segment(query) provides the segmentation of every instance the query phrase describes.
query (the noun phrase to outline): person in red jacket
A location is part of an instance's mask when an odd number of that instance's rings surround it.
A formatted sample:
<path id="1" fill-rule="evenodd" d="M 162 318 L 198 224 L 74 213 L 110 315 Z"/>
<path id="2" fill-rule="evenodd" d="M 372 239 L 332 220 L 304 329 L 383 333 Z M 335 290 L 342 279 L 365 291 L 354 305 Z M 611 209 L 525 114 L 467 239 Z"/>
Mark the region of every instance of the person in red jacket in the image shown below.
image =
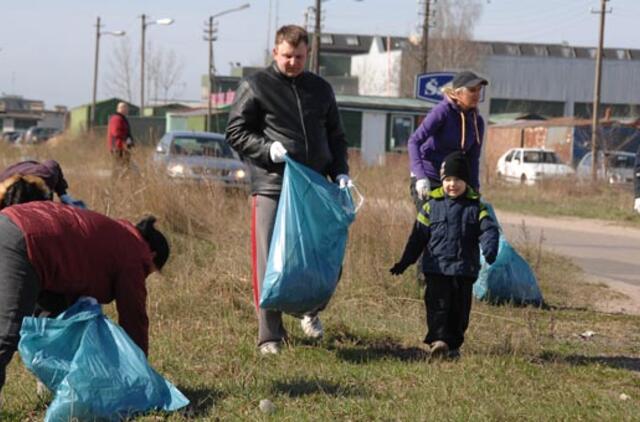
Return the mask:
<path id="1" fill-rule="evenodd" d="M 116 113 L 110 117 L 108 125 L 107 138 L 107 145 L 110 152 L 116 163 L 123 165 L 128 165 L 130 156 L 130 150 L 134 145 L 134 143 L 129 122 L 127 118 L 128 112 L 128 105 L 123 102 L 118 103 Z"/>
<path id="2" fill-rule="evenodd" d="M 136 225 L 124 220 L 116 220 L 95 212 L 50 201 L 35 201 L 4 208 L 0 213 L 0 391 L 4 385 L 5 370 L 17 347 L 22 318 L 32 314 L 40 291 L 66 296 L 70 305 L 80 296 L 91 296 L 104 305 L 115 300 L 120 325 L 144 353 L 148 354 L 148 318 L 146 310 L 146 279 L 149 274 L 162 268 L 169 257 L 169 245 L 164 235 L 154 227 L 155 217 L 147 217 Z"/>

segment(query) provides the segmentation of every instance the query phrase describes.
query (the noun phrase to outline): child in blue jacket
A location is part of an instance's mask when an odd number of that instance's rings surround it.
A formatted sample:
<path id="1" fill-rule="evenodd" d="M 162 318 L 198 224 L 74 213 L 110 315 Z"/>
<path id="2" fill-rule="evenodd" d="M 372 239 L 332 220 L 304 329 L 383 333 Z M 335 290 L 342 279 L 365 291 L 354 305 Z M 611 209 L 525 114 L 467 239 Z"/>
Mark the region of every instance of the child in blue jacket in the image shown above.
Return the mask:
<path id="1" fill-rule="evenodd" d="M 412 265 L 424 251 L 422 267 L 426 280 L 424 299 L 426 307 L 428 332 L 424 341 L 429 346 L 433 357 L 458 357 L 468 324 L 472 301 L 472 286 L 478 275 L 480 267 L 480 244 L 486 261 L 490 264 L 495 261 L 498 249 L 499 237 L 498 228 L 480 199 L 480 195 L 469 186 L 469 167 L 463 152 L 455 152 L 445 157 L 440 170 L 442 186 L 430 192 L 429 198 L 419 213 L 401 259 L 389 271 L 394 275 L 402 274 L 408 266 Z"/>

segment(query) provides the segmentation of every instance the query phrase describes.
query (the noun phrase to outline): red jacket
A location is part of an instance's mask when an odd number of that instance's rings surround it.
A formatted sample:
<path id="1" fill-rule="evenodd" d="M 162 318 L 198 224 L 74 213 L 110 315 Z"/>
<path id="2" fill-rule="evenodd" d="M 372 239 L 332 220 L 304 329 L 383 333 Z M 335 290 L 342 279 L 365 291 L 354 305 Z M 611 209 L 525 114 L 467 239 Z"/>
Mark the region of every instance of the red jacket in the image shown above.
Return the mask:
<path id="1" fill-rule="evenodd" d="M 41 289 L 65 295 L 74 299 L 80 296 L 92 296 L 100 303 L 105 304 L 115 300 L 121 326 L 144 352 L 148 353 L 148 318 L 146 310 L 146 290 L 145 281 L 152 268 L 152 256 L 149 246 L 132 223 L 122 220 L 115 220 L 98 213 L 49 201 L 36 201 L 4 208 L 1 212 L 10 218 L 24 234 L 29 259 L 39 277 Z"/>
<path id="2" fill-rule="evenodd" d="M 126 117 L 123 114 L 117 113 L 110 117 L 107 134 L 107 144 L 109 151 L 122 150 L 128 147 L 126 143 L 128 138 L 132 138 L 129 123 Z"/>

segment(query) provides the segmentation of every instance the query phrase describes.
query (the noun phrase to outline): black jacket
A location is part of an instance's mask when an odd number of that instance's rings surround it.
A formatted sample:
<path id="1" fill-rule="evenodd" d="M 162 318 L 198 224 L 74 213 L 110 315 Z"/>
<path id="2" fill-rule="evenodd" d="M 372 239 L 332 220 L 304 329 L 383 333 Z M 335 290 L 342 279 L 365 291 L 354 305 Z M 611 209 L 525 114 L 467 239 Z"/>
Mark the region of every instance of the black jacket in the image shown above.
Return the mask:
<path id="1" fill-rule="evenodd" d="M 237 89 L 235 101 L 230 112 L 226 133 L 227 141 L 250 166 L 251 172 L 252 193 L 269 195 L 280 194 L 284 164 L 272 162 L 269 155 L 270 145 L 276 141 L 281 142 L 291 158 L 333 179 L 340 174 L 348 174 L 347 153 L 347 146 L 332 88 L 323 78 L 306 71 L 295 78 L 288 78 L 280 72 L 274 64 L 244 79 Z"/>
<path id="2" fill-rule="evenodd" d="M 479 243 L 486 261 L 491 265 L 495 260 L 498 252 L 499 230 L 484 204 L 479 200 L 480 196 L 468 186 L 466 193 L 455 199 L 445 196 L 442 186 L 430 192 L 430 197 L 419 213 L 400 262 L 404 268 L 414 263 L 423 252 L 422 269 L 425 274 L 440 274 L 450 276 L 464 276 L 476 278 L 480 268 L 479 249 Z"/>

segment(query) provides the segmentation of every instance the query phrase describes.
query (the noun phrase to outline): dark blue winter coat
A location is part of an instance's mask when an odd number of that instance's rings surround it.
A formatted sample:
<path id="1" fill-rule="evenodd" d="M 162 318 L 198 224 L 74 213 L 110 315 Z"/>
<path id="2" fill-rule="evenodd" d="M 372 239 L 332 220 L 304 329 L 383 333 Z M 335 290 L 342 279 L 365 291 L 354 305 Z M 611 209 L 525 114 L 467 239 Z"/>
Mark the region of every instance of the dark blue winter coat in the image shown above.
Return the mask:
<path id="1" fill-rule="evenodd" d="M 476 278 L 480 268 L 479 245 L 481 245 L 485 260 L 490 264 L 494 262 L 498 253 L 499 235 L 498 228 L 485 206 L 480 200 L 480 196 L 469 186 L 465 193 L 456 198 L 448 197 L 441 186 L 430 193 L 430 197 L 419 213 L 400 262 L 407 266 L 413 264 L 424 251 L 423 270 L 424 274 L 439 274 L 451 276 L 463 276 Z"/>

